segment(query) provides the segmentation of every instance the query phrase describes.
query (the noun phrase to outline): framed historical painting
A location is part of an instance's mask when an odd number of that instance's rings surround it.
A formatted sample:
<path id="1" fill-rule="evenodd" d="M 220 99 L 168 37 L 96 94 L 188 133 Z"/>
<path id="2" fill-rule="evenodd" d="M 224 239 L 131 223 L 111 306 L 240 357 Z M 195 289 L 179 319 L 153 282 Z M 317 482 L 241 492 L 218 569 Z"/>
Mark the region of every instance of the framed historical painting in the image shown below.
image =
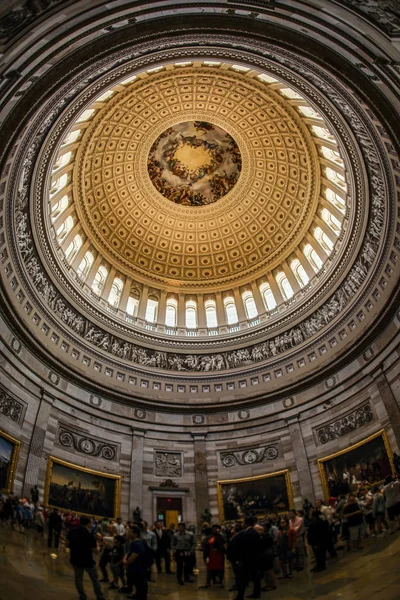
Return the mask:
<path id="1" fill-rule="evenodd" d="M 284 512 L 293 507 L 293 498 L 289 473 L 287 469 L 270 474 L 238 479 L 225 480 L 217 481 L 217 485 L 219 512 L 221 521 L 242 520 L 246 515 L 251 514 L 258 516 L 266 515 L 272 512 Z"/>
<path id="2" fill-rule="evenodd" d="M 21 442 L 0 430 L 0 491 L 10 493 L 13 489 L 13 484 Z"/>
<path id="3" fill-rule="evenodd" d="M 121 477 L 100 472 L 78 466 L 49 456 L 45 488 L 44 505 L 76 513 L 90 516 L 116 518 L 119 514 Z"/>
<path id="4" fill-rule="evenodd" d="M 326 499 L 359 490 L 363 486 L 367 488 L 382 482 L 386 476 L 394 473 L 393 457 L 386 433 L 384 429 L 345 449 L 318 460 L 318 464 L 322 481 L 323 488 Z"/>

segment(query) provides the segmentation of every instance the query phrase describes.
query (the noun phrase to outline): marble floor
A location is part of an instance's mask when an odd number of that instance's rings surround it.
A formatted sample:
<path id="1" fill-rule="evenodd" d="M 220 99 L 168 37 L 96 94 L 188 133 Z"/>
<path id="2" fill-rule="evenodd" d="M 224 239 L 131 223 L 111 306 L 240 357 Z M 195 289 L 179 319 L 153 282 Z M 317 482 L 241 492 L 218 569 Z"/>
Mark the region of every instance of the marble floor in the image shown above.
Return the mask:
<path id="1" fill-rule="evenodd" d="M 393 535 L 366 541 L 364 549 L 358 553 L 350 554 L 339 553 L 339 559 L 329 560 L 327 571 L 314 575 L 307 569 L 290 580 L 280 582 L 277 591 L 262 594 L 262 598 L 273 600 L 367 600 L 371 597 L 375 600 L 400 600 L 400 533 Z M 68 553 L 61 548 L 57 556 L 52 556 L 43 543 L 34 532 L 19 534 L 10 528 L 0 524 L 0 600 L 77 600 L 77 595 L 74 588 L 71 568 L 68 563 Z M 170 600 L 190 600 L 195 598 L 199 600 L 226 600 L 234 598 L 234 594 L 227 591 L 231 584 L 231 575 L 229 571 L 225 588 L 197 589 L 205 582 L 205 572 L 200 565 L 200 571 L 194 584 L 187 584 L 183 587 L 178 586 L 174 576 L 160 575 L 154 574 L 155 583 L 150 584 L 149 600 L 165 599 Z M 125 597 L 114 591 L 108 591 L 105 584 L 104 589 L 107 600 L 117 600 Z M 86 588 L 89 599 L 94 599 L 93 589 L 87 580 Z"/>

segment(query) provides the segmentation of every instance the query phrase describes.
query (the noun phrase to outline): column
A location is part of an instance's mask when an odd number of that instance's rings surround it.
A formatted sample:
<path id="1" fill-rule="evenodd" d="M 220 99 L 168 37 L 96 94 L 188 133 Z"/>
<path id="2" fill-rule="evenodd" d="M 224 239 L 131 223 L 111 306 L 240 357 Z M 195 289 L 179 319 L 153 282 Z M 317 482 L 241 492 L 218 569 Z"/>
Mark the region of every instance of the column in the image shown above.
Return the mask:
<path id="1" fill-rule="evenodd" d="M 239 321 L 241 323 L 247 323 L 247 316 L 244 309 L 243 300 L 239 289 L 235 287 L 234 291 L 234 295 L 235 303 Z"/>
<path id="2" fill-rule="evenodd" d="M 86 240 L 78 251 L 76 255 L 71 264 L 71 267 L 75 270 L 77 270 L 82 260 L 89 248 L 91 244 L 91 243 L 90 239 L 86 239 Z"/>
<path id="3" fill-rule="evenodd" d="M 177 324 L 179 329 L 185 329 L 186 327 L 186 323 L 185 318 L 186 314 L 185 303 L 185 298 L 184 294 L 179 294 L 178 297 L 178 305 Z"/>
<path id="4" fill-rule="evenodd" d="M 227 323 L 226 320 L 226 316 L 224 306 L 224 304 L 221 292 L 216 292 L 215 295 L 216 303 L 216 307 L 217 317 L 218 327 L 225 327 Z"/>
<path id="5" fill-rule="evenodd" d="M 146 311 L 148 298 L 148 294 L 149 290 L 148 286 L 144 284 L 142 288 L 141 297 L 140 295 L 138 310 L 138 316 L 137 314 L 138 319 L 142 319 L 144 322 Z"/>
<path id="6" fill-rule="evenodd" d="M 89 271 L 85 280 L 85 284 L 90 288 L 91 288 L 94 279 L 98 270 L 101 265 L 103 258 L 101 254 L 98 254 L 93 263 Z"/>
<path id="7" fill-rule="evenodd" d="M 120 310 L 124 312 L 126 311 L 126 309 L 131 290 L 132 280 L 132 278 L 128 277 L 125 280 L 125 281 L 118 308 Z"/>
<path id="8" fill-rule="evenodd" d="M 312 235 L 308 232 L 307 231 L 306 237 L 306 241 L 310 243 L 313 248 L 317 253 L 323 262 L 328 258 L 328 254 Z"/>
<path id="9" fill-rule="evenodd" d="M 256 305 L 257 311 L 259 316 L 263 315 L 266 311 L 266 307 L 265 306 L 257 283 L 253 281 L 251 284 L 251 287 L 254 300 Z"/>
<path id="10" fill-rule="evenodd" d="M 61 247 L 64 252 L 66 252 L 66 250 L 77 234 L 79 234 L 81 230 L 81 226 L 80 222 L 79 222 L 74 225 L 71 230 L 63 240 L 61 243 Z"/>
<path id="11" fill-rule="evenodd" d="M 38 409 L 29 448 L 24 481 L 23 493 L 26 497 L 30 497 L 30 489 L 39 482 L 40 467 L 41 467 L 47 428 L 51 410 L 55 398 L 42 389 L 40 403 Z M 40 497 L 42 503 L 44 496 L 44 490 L 40 488 Z"/>
<path id="12" fill-rule="evenodd" d="M 166 311 L 167 295 L 167 291 L 163 290 L 160 291 L 160 296 L 158 305 L 157 318 L 157 323 L 159 327 L 159 331 L 164 331 L 164 329 L 166 322 Z"/>
<path id="13" fill-rule="evenodd" d="M 295 294 L 299 292 L 301 288 L 300 287 L 298 282 L 289 265 L 285 259 L 282 264 L 284 272 L 294 293 Z"/>
<path id="14" fill-rule="evenodd" d="M 198 328 L 201 329 L 207 329 L 206 316 L 205 309 L 204 296 L 200 294 L 197 297 L 197 312 Z"/>
<path id="15" fill-rule="evenodd" d="M 336 243 L 338 236 L 328 225 L 322 218 L 321 219 L 317 213 L 314 218 L 317 224 L 332 242 L 334 244 Z"/>
<path id="16" fill-rule="evenodd" d="M 192 433 L 194 441 L 194 458 L 195 480 L 195 501 L 196 507 L 197 527 L 200 528 L 202 521 L 201 516 L 206 508 L 209 508 L 210 503 L 209 496 L 207 464 L 206 449 L 206 432 Z"/>
<path id="17" fill-rule="evenodd" d="M 132 454 L 131 459 L 130 482 L 129 505 L 129 518 L 133 519 L 133 512 L 138 505 L 143 512 L 143 506 L 144 502 L 143 491 L 143 464 L 144 442 L 146 431 L 132 427 Z"/>
<path id="18" fill-rule="evenodd" d="M 116 268 L 112 267 L 106 279 L 103 289 L 101 293 L 101 298 L 107 302 L 108 300 L 111 289 L 116 273 Z"/>
<path id="19" fill-rule="evenodd" d="M 61 212 L 53 223 L 54 230 L 57 231 L 61 224 L 70 216 L 74 213 L 75 209 L 75 205 L 72 203 L 63 211 Z M 65 195 L 64 193 L 62 196 Z"/>
<path id="20" fill-rule="evenodd" d="M 296 256 L 300 262 L 307 274 L 310 280 L 314 278 L 315 274 L 315 272 L 311 265 L 306 258 L 303 252 L 297 247 L 296 246 L 295 252 Z"/>
<path id="21" fill-rule="evenodd" d="M 308 459 L 306 452 L 300 424 L 297 415 L 286 420 L 289 430 L 299 480 L 300 490 L 300 494 L 303 502 L 305 498 L 314 503 L 315 497 L 311 474 Z"/>
<path id="22" fill-rule="evenodd" d="M 398 447 L 400 447 L 400 408 L 394 396 L 391 388 L 387 380 L 384 372 L 379 368 L 373 375 L 379 394 L 384 404 Z"/>
<path id="23" fill-rule="evenodd" d="M 272 273 L 268 273 L 267 277 L 271 290 L 276 302 L 277 306 L 278 306 L 284 302 L 285 300 L 283 297 L 279 287 Z"/>

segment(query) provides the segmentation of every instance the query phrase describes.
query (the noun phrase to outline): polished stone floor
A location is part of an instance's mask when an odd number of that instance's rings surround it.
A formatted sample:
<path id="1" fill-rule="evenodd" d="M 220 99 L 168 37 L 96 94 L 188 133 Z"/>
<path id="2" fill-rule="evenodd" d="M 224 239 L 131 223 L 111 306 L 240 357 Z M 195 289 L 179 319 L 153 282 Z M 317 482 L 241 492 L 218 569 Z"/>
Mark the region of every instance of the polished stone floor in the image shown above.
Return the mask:
<path id="1" fill-rule="evenodd" d="M 277 591 L 262 594 L 262 598 L 273 600 L 369 600 L 400 600 L 400 533 L 393 535 L 366 541 L 364 549 L 358 553 L 350 554 L 339 553 L 339 559 L 330 560 L 328 570 L 315 576 L 307 570 L 297 575 L 292 580 L 280 582 Z M 0 600 L 77 600 L 77 595 L 74 588 L 71 569 L 68 563 L 68 555 L 64 549 L 60 549 L 57 557 L 53 557 L 43 543 L 34 532 L 19 534 L 10 528 L 0 524 Z M 232 599 L 235 595 L 227 591 L 231 584 L 230 573 L 227 578 L 226 589 L 210 588 L 206 590 L 198 589 L 204 582 L 205 576 L 202 566 L 194 584 L 187 584 L 183 587 L 178 586 L 174 576 L 154 575 L 156 581 L 150 585 L 149 600 L 165 599 L 170 600 L 218 600 Z M 106 600 L 117 600 L 125 597 L 114 591 L 110 591 L 104 586 Z M 85 586 L 89 599 L 95 599 L 89 580 Z"/>

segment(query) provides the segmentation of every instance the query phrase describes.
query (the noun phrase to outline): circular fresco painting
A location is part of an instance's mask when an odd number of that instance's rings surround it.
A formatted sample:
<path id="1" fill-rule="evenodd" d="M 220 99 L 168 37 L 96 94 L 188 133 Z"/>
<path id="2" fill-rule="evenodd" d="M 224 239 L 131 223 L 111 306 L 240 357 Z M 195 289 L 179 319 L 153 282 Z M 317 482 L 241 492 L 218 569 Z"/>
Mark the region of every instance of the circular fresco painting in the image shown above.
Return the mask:
<path id="1" fill-rule="evenodd" d="M 241 157 L 239 149 L 233 138 L 224 130 L 207 122 L 199 121 L 188 121 L 172 126 L 161 134 L 151 147 L 148 159 L 148 170 L 151 181 L 156 188 L 164 197 L 177 204 L 192 206 L 201 206 L 211 204 L 228 193 L 236 183 L 239 177 L 241 169 Z"/>

